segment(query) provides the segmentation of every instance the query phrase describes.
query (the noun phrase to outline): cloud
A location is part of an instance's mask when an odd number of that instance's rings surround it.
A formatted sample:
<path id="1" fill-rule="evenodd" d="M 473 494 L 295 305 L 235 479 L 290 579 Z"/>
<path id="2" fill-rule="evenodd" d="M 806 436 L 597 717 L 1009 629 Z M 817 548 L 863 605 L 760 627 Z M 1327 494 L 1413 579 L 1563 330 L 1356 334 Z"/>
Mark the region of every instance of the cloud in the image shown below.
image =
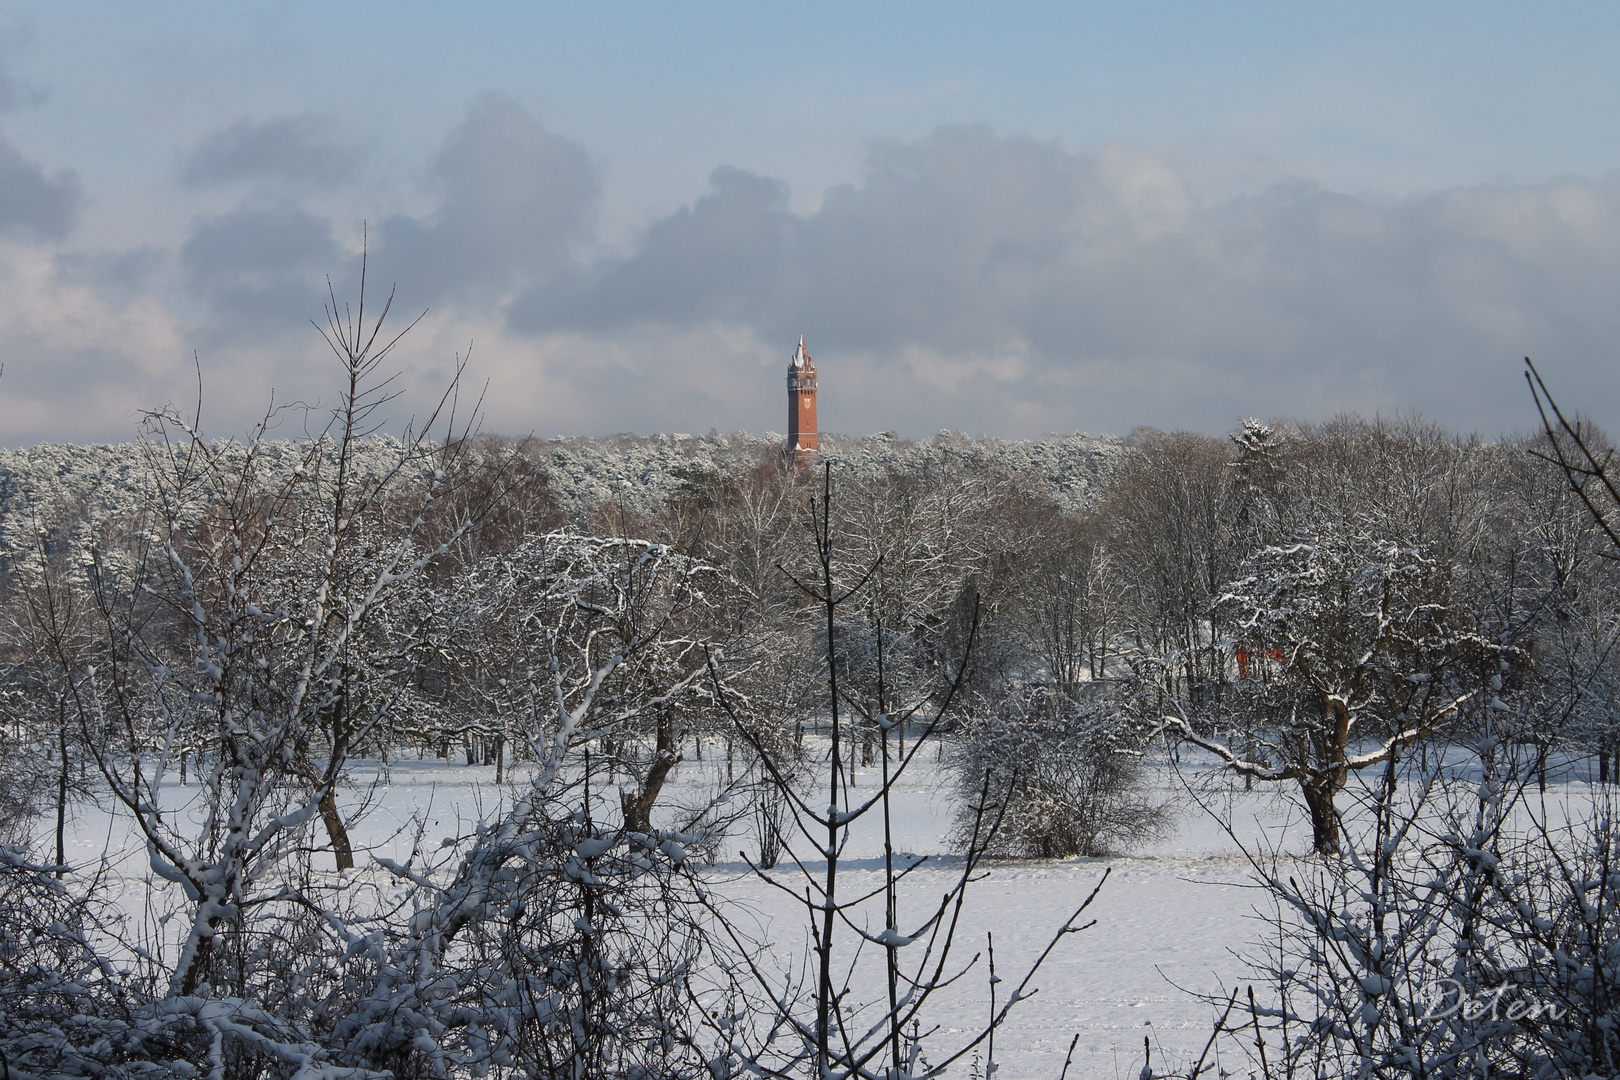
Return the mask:
<path id="1" fill-rule="evenodd" d="M 330 119 L 307 114 L 261 121 L 244 118 L 202 139 L 184 161 L 180 177 L 189 188 L 215 187 L 242 181 L 275 181 L 318 188 L 332 188 L 350 179 L 356 172 L 363 156 L 357 148 L 341 141 Z"/>
<path id="2" fill-rule="evenodd" d="M 553 326 L 600 331 L 655 321 L 687 325 L 716 318 L 747 320 L 775 304 L 788 263 L 787 254 L 797 222 L 789 212 L 786 184 L 723 166 L 710 175 L 711 192 L 654 224 L 644 233 L 635 258 L 602 266 L 595 276 L 585 275 L 570 283 L 549 282 L 524 294 L 511 308 L 512 323 L 519 329 L 542 329 Z"/>
<path id="3" fill-rule="evenodd" d="M 491 94 L 476 101 L 464 121 L 451 131 L 430 164 L 429 175 L 441 198 L 434 212 L 423 218 L 395 214 L 380 221 L 373 243 L 374 264 L 405 285 L 410 298 L 429 302 L 453 294 L 474 302 L 494 302 L 513 280 L 563 281 L 574 265 L 571 246 L 586 240 L 600 188 L 599 172 L 580 143 L 547 131 L 521 106 L 507 97 Z"/>
<path id="4" fill-rule="evenodd" d="M 215 341 L 304 328 L 325 303 L 324 274 L 343 266 L 350 258 L 336 243 L 330 221 L 288 201 L 260 205 L 246 204 L 224 215 L 199 219 L 180 249 L 180 261 L 193 295 L 208 300 L 216 316 L 210 336 Z"/>
<path id="5" fill-rule="evenodd" d="M 1418 409 L 1460 426 L 1513 426 L 1522 411 L 1514 362 L 1526 353 L 1567 358 L 1591 386 L 1620 390 L 1607 359 L 1620 327 L 1612 297 L 1620 290 L 1620 181 L 1569 179 L 1541 186 L 1460 188 L 1387 203 L 1345 195 L 1294 179 L 1255 195 L 1199 205 L 1173 170 L 1152 153 L 1118 145 L 1087 154 L 981 127 L 957 127 L 914 141 L 876 143 L 861 181 L 833 188 L 813 214 L 792 215 L 780 183 L 734 170 L 716 171 L 708 194 L 647 228 L 634 252 L 556 287 L 547 283 L 516 299 L 509 311 L 512 330 L 533 335 L 621 335 L 661 326 L 687 333 L 722 322 L 786 349 L 805 331 L 823 368 L 824 414 L 835 429 L 931 431 L 943 425 L 1027 435 L 1048 427 L 1124 431 L 1139 423 L 1220 429 L 1246 413 L 1322 416 L 1341 410 Z M 867 389 L 840 403 L 838 387 Z M 656 363 L 680 365 L 684 358 L 667 352 Z"/>
<path id="6" fill-rule="evenodd" d="M 0 381 L 0 429 L 8 446 L 41 441 L 94 441 L 129 438 L 138 423 L 140 409 L 164 403 L 173 393 L 192 390 L 185 328 L 161 299 L 150 294 L 114 300 L 89 274 L 63 275 L 60 260 L 36 244 L 0 242 L 0 342 L 4 342 L 5 369 Z"/>
<path id="7" fill-rule="evenodd" d="M 9 141 L 0 136 L 0 234 L 37 240 L 59 240 L 72 230 L 84 198 L 78 177 L 73 171 L 64 169 L 48 176 L 40 164 L 29 160 Z"/>
<path id="8" fill-rule="evenodd" d="M 1324 417 L 1339 411 L 1419 410 L 1456 427 L 1495 431 L 1525 427 L 1533 416 L 1517 376 L 1523 354 L 1585 401 L 1619 400 L 1620 176 L 1456 188 L 1391 200 L 1345 194 L 1296 178 L 1244 196 L 1201 202 L 1164 157 L 1120 144 L 1079 153 L 1057 143 L 970 126 L 871 145 L 861 175 L 827 191 L 812 212 L 794 213 L 783 182 L 734 167 L 718 167 L 693 201 L 653 220 L 624 255 L 601 255 L 591 232 L 602 177 L 581 144 L 548 130 L 513 100 L 478 99 L 424 165 L 433 201 L 426 213 L 385 213 L 370 230 L 372 284 L 400 282 L 399 317 L 433 309 L 396 355 L 409 385 L 426 393 L 472 341 L 474 376 L 490 379 L 489 428 L 542 434 L 782 428 L 784 365 L 802 331 L 821 369 L 821 417 L 829 430 L 923 435 L 945 427 L 1012 436 L 1079 430 L 1125 432 L 1140 424 L 1222 431 L 1242 415 Z M 51 414 L 76 427 L 189 392 L 190 373 L 173 367 L 199 348 L 216 429 L 241 430 L 276 386 L 281 397 L 328 398 L 329 371 L 309 319 L 320 315 L 330 272 L 340 300 L 353 298 L 358 255 L 315 192 L 259 184 L 230 212 L 196 218 L 173 246 L 87 254 L 62 243 L 82 197 L 71 173 L 50 178 L 0 142 L 1 269 L 0 339 L 12 391 L 0 390 L 0 441 L 47 431 Z M 58 213 L 10 211 L 7 160 L 57 199 Z"/>
<path id="9" fill-rule="evenodd" d="M 58 254 L 56 261 L 57 274 L 62 284 L 92 288 L 112 304 L 123 304 L 149 295 L 168 260 L 169 253 L 164 249 L 150 244 L 130 249 L 107 251 L 65 251 Z"/>
<path id="10" fill-rule="evenodd" d="M 427 175 L 438 199 L 427 215 L 389 214 L 369 228 L 370 291 L 400 282 L 399 314 L 447 301 L 476 311 L 497 308 L 511 282 L 544 280 L 565 285 L 576 269 L 571 245 L 586 240 L 599 186 L 598 173 L 580 144 L 548 132 L 517 103 L 493 94 L 478 99 L 428 163 Z M 310 209 L 306 198 L 290 192 L 271 196 L 260 190 L 226 214 L 197 219 L 179 253 L 191 296 L 206 303 L 211 317 L 200 332 L 213 347 L 303 333 L 327 303 L 326 276 L 331 274 L 340 302 L 358 293 L 360 253 L 338 243 L 332 221 Z M 234 163 L 259 163 L 286 151 L 299 170 L 312 139 L 293 137 L 314 127 L 300 122 L 239 123 L 205 142 L 187 170 L 206 160 L 208 177 L 245 175 Z"/>

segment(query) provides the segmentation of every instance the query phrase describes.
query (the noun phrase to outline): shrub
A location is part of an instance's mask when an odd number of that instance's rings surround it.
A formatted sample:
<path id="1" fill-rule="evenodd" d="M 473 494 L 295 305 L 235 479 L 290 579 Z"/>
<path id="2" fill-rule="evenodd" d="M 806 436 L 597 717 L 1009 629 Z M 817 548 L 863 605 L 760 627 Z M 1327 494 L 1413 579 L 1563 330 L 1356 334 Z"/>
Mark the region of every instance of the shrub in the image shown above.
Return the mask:
<path id="1" fill-rule="evenodd" d="M 1124 703 L 1098 683 L 1100 690 L 1076 699 L 1045 686 L 1014 690 L 966 727 L 952 759 L 962 808 L 956 826 L 958 843 L 964 839 L 988 775 L 990 797 L 1006 803 L 1000 826 L 991 844 L 992 853 L 1011 857 L 1052 858 L 1109 854 L 1145 841 L 1162 832 L 1170 819 L 1166 807 L 1151 800 L 1141 753 L 1141 734 Z"/>

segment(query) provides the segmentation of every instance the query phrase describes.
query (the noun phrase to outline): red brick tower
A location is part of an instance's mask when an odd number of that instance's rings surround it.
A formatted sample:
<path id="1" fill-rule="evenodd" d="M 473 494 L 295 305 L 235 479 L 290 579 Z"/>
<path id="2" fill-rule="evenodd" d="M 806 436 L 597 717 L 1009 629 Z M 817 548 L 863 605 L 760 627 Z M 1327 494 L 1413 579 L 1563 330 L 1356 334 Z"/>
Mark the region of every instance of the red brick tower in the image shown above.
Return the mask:
<path id="1" fill-rule="evenodd" d="M 802 335 L 798 347 L 791 360 L 787 376 L 788 400 L 788 429 L 786 448 L 800 461 L 806 460 L 820 448 L 816 411 L 817 378 L 814 363 L 806 349 Z"/>

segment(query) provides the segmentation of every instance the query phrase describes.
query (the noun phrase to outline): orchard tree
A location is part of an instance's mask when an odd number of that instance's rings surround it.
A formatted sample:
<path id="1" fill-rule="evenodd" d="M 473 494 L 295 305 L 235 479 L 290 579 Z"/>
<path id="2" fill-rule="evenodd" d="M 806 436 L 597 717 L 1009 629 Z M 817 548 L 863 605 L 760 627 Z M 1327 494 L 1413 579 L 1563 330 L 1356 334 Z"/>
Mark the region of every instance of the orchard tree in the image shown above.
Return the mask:
<path id="1" fill-rule="evenodd" d="M 1166 719 L 1184 740 L 1213 753 L 1236 774 L 1259 780 L 1297 783 L 1313 824 L 1313 846 L 1320 854 L 1338 851 L 1341 830 L 1336 798 L 1350 773 L 1383 763 L 1403 748 L 1434 733 L 1484 691 L 1502 688 L 1502 674 L 1523 656 L 1478 632 L 1448 590 L 1449 569 L 1420 549 L 1369 535 L 1305 534 L 1290 544 L 1265 548 L 1244 564 L 1245 573 L 1217 600 L 1221 613 L 1247 651 L 1267 667 L 1266 677 L 1250 679 L 1233 698 L 1232 713 L 1244 717 L 1246 754 L 1196 730 L 1185 715 Z M 1486 707 L 1501 707 L 1500 697 L 1490 696 Z"/>
<path id="2" fill-rule="evenodd" d="M 514 737 L 537 760 L 558 737 L 568 746 L 596 744 L 601 765 L 628 775 L 621 806 L 626 829 L 650 832 L 653 808 L 710 696 L 704 647 L 718 648 L 723 624 L 715 610 L 726 584 L 716 568 L 657 543 L 625 538 L 583 536 L 564 532 L 536 536 L 509 553 L 482 560 L 457 582 L 451 630 L 441 645 L 463 673 L 451 694 L 468 712 L 497 721 L 501 738 Z M 568 718 L 589 714 L 594 722 L 583 727 Z"/>
<path id="3" fill-rule="evenodd" d="M 1345 419 L 1306 433 L 1286 460 L 1287 475 L 1272 487 L 1267 516 L 1291 532 L 1249 554 L 1211 603 L 1210 622 L 1226 629 L 1224 647 L 1237 654 L 1241 667 L 1219 718 L 1192 697 L 1173 693 L 1174 662 L 1165 661 L 1167 698 L 1178 706 L 1165 728 L 1215 754 L 1225 766 L 1247 779 L 1297 783 L 1312 822 L 1314 849 L 1324 853 L 1339 849 L 1340 819 L 1335 800 L 1350 774 L 1376 765 L 1460 718 L 1466 710 L 1505 710 L 1504 681 L 1527 662 L 1523 625 L 1506 628 L 1484 625 L 1478 578 L 1471 571 L 1489 501 L 1475 466 L 1480 450 L 1419 421 L 1363 422 Z"/>

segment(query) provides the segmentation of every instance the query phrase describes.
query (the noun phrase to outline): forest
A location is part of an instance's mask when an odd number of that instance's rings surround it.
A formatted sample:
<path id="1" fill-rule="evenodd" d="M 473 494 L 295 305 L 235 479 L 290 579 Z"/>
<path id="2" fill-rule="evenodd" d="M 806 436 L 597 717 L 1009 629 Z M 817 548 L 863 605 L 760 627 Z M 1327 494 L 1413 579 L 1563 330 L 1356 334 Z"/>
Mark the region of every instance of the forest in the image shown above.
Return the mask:
<path id="1" fill-rule="evenodd" d="M 1569 1076 L 1620 1069 L 1620 933 L 1610 788 L 1620 764 L 1616 478 L 1602 430 L 1527 392 L 1525 437 L 1459 435 L 1416 416 L 1246 421 L 1224 436 L 1138 429 L 1125 439 L 829 438 L 813 464 L 784 458 L 775 439 L 741 436 L 528 440 L 483 435 L 451 385 L 437 408 L 404 434 L 382 434 L 392 393 L 388 338 L 336 319 L 326 329 L 340 361 L 337 407 L 323 414 L 272 412 L 247 439 L 215 439 L 175 409 L 147 413 L 139 440 L 117 447 L 40 446 L 0 460 L 0 1053 L 6 1077 L 910 1077 L 996 1073 L 996 1034 L 1087 920 L 1095 888 L 1053 916 L 1045 950 L 1016 972 L 958 932 L 962 904 L 988 867 L 1125 853 L 1170 828 L 1174 811 L 1149 782 L 1163 767 L 1198 772 L 1197 785 L 1277 792 L 1309 825 L 1295 850 L 1244 850 L 1276 913 L 1271 957 L 1214 1009 L 1204 1056 L 1143 1065 L 1142 1076 L 1215 1076 L 1215 1049 L 1260 1076 Z M 357 821 L 388 794 L 367 763 L 409 760 L 492 769 L 502 795 L 442 841 L 419 821 L 400 859 L 356 841 Z M 909 885 L 921 860 L 893 841 L 891 792 L 924 762 L 949 779 L 949 886 L 920 898 Z M 798 908 L 802 934 L 765 945 L 732 912 L 705 867 L 741 844 L 751 870 Z M 132 836 L 145 881 L 69 854 L 89 806 Z M 944 1031 L 929 1010 L 962 979 L 984 988 L 980 1020 Z M 851 884 L 844 847 L 859 828 L 881 837 L 874 888 Z M 673 776 L 702 764 L 706 798 L 672 798 Z M 1547 797 L 1577 767 L 1594 776 L 1578 804 Z M 1511 991 L 1524 1008 L 1460 1008 Z"/>

